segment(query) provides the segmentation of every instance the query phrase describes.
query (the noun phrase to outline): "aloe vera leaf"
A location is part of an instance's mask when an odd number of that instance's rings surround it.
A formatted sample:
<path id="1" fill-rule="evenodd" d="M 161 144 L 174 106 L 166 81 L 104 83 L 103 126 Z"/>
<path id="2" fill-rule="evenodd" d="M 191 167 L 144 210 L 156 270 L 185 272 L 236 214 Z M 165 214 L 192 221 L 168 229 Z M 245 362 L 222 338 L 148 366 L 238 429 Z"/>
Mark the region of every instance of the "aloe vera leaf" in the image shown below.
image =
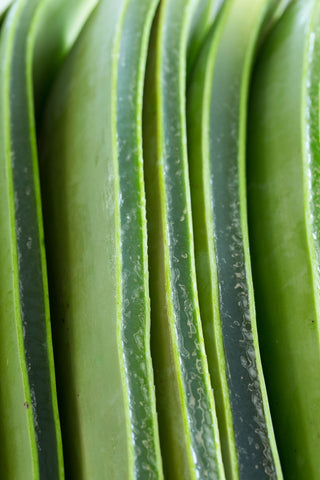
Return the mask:
<path id="1" fill-rule="evenodd" d="M 250 98 L 247 169 L 250 230 L 250 241 L 257 306 L 257 314 L 262 357 L 278 447 L 285 478 L 296 479 L 315 479 L 319 477 L 320 465 L 318 456 L 320 432 L 319 410 L 320 406 L 319 291 L 319 209 L 318 205 L 319 175 L 319 37 L 320 5 L 318 1 L 293 1 L 267 39 L 259 55 L 252 82 L 252 92 Z"/>
<path id="2" fill-rule="evenodd" d="M 30 38 L 28 47 L 29 55 L 29 82 L 32 82 L 33 92 L 34 109 L 35 111 L 37 122 L 41 123 L 41 114 L 43 105 L 54 78 L 60 66 L 72 47 L 90 13 L 97 4 L 99 0 L 42 0 L 32 25 L 30 34 Z"/>
<path id="3" fill-rule="evenodd" d="M 190 32 L 192 16 L 199 2 L 166 0 L 161 2 L 153 27 L 148 56 L 144 102 L 144 121 L 143 136 L 149 248 L 151 312 L 151 346 L 154 369 L 161 447 L 165 477 L 176 479 L 223 479 L 224 475 L 214 403 L 207 366 L 199 314 L 196 286 L 186 145 L 185 101 L 187 45 L 191 49 Z"/>
<path id="4" fill-rule="evenodd" d="M 281 0 L 279 1 L 273 0 L 273 2 L 276 8 L 273 14 L 273 18 L 275 21 L 279 19 L 285 10 L 292 1 L 293 0 Z"/>
<path id="5" fill-rule="evenodd" d="M 117 94 L 118 99 L 117 114 L 117 127 L 121 205 L 120 211 L 121 223 L 122 287 L 123 305 L 122 309 L 123 321 L 123 336 L 125 365 L 127 376 L 130 416 L 135 452 L 135 478 L 163 478 L 162 463 L 160 452 L 159 435 L 156 414 L 155 397 L 150 347 L 150 304 L 148 282 L 148 268 L 147 235 L 142 148 L 142 114 L 144 79 L 150 31 L 158 0 L 147 1 L 135 0 L 129 2 L 124 20 L 119 53 L 118 81 Z M 144 33 L 141 39 L 139 35 L 143 28 Z M 137 243 L 133 242 L 133 238 L 141 240 Z M 132 100 L 129 107 L 128 99 Z"/>
<path id="6" fill-rule="evenodd" d="M 187 79 L 192 69 L 204 39 L 215 18 L 219 2 L 215 0 L 198 0 L 197 6 L 194 10 L 190 21 L 187 44 Z"/>
<path id="7" fill-rule="evenodd" d="M 6 11 L 13 2 L 13 0 L 1 0 L 0 3 L 0 11 L 2 12 Z"/>
<path id="8" fill-rule="evenodd" d="M 232 414 L 229 395 L 219 308 L 219 288 L 212 230 L 213 224 L 211 206 L 210 181 L 210 148 L 209 144 L 210 100 L 212 89 L 212 77 L 216 50 L 226 16 L 224 12 L 203 46 L 193 73 L 189 80 L 187 96 L 187 122 L 189 166 L 193 217 L 196 268 L 199 300 L 202 324 L 210 374 L 214 388 L 222 451 L 227 478 L 233 479 L 238 477 L 238 465 L 232 420 Z"/>
<path id="9" fill-rule="evenodd" d="M 113 2 L 102 0 L 92 15 L 69 56 L 53 88 L 46 110 L 44 129 L 41 135 L 41 170 L 50 291 L 52 295 L 53 329 L 63 439 L 67 473 L 69 478 L 112 479 L 162 479 L 162 473 L 150 352 L 147 253 L 142 154 L 142 100 L 145 64 L 150 30 L 157 2 L 153 0 L 134 0 Z"/>
<path id="10" fill-rule="evenodd" d="M 0 3 L 0 25 L 2 21 L 11 4 L 13 3 L 13 0 L 1 0 Z"/>
<path id="11" fill-rule="evenodd" d="M 12 7 L 4 25 L 1 40 L 0 98 L 2 107 L 0 116 L 1 144 L 0 160 L 2 164 L 1 189 L 2 200 L 1 217 L 1 242 L 5 257 L 1 263 L 1 285 L 4 295 L 0 316 L 2 363 L 0 367 L 2 391 L 0 400 L 2 409 L 1 442 L 1 472 L 7 478 L 64 478 L 60 430 L 56 398 L 44 249 L 34 121 L 32 73 L 33 54 L 37 44 L 34 34 L 44 29 L 49 36 L 54 25 L 55 35 L 47 52 L 51 54 L 51 60 L 57 65 L 58 44 L 65 43 L 61 30 L 61 23 L 55 14 L 51 19 L 51 26 L 42 22 L 41 14 L 50 5 L 50 1 L 19 1 Z M 71 26 L 70 15 L 77 11 L 81 2 L 75 7 L 64 8 L 63 26 L 68 19 Z M 55 2 L 55 11 L 62 10 L 62 2 Z"/>
<path id="12" fill-rule="evenodd" d="M 275 25 L 279 20 L 288 6 L 293 0 L 270 0 L 270 8 L 269 15 L 267 15 L 265 20 L 264 25 L 262 32 L 260 36 L 259 45 L 263 45 L 265 38 L 269 32 Z M 258 49 L 259 51 L 259 46 Z"/>
<path id="13" fill-rule="evenodd" d="M 269 3 L 265 0 L 254 2 L 226 1 L 217 23 L 204 46 L 190 81 L 188 92 L 188 146 L 197 274 L 200 307 L 209 366 L 216 402 L 227 478 L 242 479 L 282 478 L 269 410 L 259 353 L 249 255 L 246 210 L 245 163 L 246 111 L 250 74 L 257 41 L 268 10 Z"/>

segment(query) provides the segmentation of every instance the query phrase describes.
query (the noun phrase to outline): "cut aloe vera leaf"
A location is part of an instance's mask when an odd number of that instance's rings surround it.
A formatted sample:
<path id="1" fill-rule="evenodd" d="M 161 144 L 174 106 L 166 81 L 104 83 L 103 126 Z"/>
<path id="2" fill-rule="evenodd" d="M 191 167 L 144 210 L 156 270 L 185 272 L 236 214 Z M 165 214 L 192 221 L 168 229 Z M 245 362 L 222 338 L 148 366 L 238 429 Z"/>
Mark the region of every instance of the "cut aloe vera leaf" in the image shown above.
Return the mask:
<path id="1" fill-rule="evenodd" d="M 13 0 L 4 0 L 0 1 L 0 25 L 2 21 L 11 4 L 13 3 Z"/>
<path id="2" fill-rule="evenodd" d="M 175 479 L 224 479 L 214 401 L 206 361 L 197 296 L 193 247 L 193 241 L 186 144 L 185 102 L 187 46 L 192 49 L 192 31 L 200 31 L 200 26 L 195 30 L 191 23 L 194 12 L 201 2 L 180 0 L 165 0 L 160 3 L 157 17 L 154 23 L 148 56 L 144 103 L 144 126 L 143 135 L 149 247 L 151 311 L 151 342 L 155 379 L 160 438 L 165 477 Z"/>
<path id="3" fill-rule="evenodd" d="M 275 25 L 279 20 L 288 6 L 293 0 L 270 0 L 270 11 L 265 20 L 265 24 L 262 32 L 260 38 L 259 44 L 262 45 L 266 36 L 267 36 L 269 32 Z"/>
<path id="4" fill-rule="evenodd" d="M 281 0 L 279 1 L 273 0 L 273 2 L 276 8 L 273 14 L 273 19 L 275 20 L 279 19 L 285 10 L 288 6 L 293 0 Z"/>
<path id="5" fill-rule="evenodd" d="M 144 74 L 149 36 L 157 0 L 102 0 L 96 8 L 66 61 L 54 86 L 46 109 L 44 129 L 41 135 L 41 170 L 49 280 L 52 303 L 53 329 L 59 402 L 67 474 L 68 478 L 99 479 L 162 479 L 162 472 L 150 351 L 147 249 L 142 154 L 142 102 Z"/>
<path id="6" fill-rule="evenodd" d="M 187 78 L 192 69 L 197 57 L 199 51 L 206 35 L 215 18 L 219 2 L 216 0 L 193 0 L 197 2 L 197 5 L 193 12 L 188 28 L 187 53 Z"/>
<path id="7" fill-rule="evenodd" d="M 61 64 L 71 49 L 83 26 L 92 11 L 97 4 L 99 0 L 40 0 L 40 5 L 33 23 L 30 35 L 29 55 L 33 57 L 30 60 L 30 82 L 32 78 L 34 107 L 37 121 L 40 123 L 41 119 L 42 108 L 47 95 L 54 78 Z"/>
<path id="8" fill-rule="evenodd" d="M 266 41 L 260 53 L 253 77 L 250 100 L 248 146 L 248 185 L 250 241 L 257 306 L 257 314 L 261 352 L 278 447 L 285 477 L 292 479 L 319 479 L 320 461 L 318 453 L 320 444 L 320 365 L 319 320 L 320 305 L 319 290 L 319 134 L 320 10 L 319 1 L 294 1 L 288 8 Z"/>
<path id="9" fill-rule="evenodd" d="M 38 34 L 45 30 L 51 41 L 47 53 L 56 67 L 59 63 L 61 50 L 66 51 L 63 27 L 69 19 L 69 26 L 73 26 L 70 16 L 78 11 L 81 2 L 65 7 L 64 2 L 22 0 L 15 3 L 6 18 L 1 36 L 0 115 L 1 209 L 0 223 L 2 252 L 0 272 L 1 294 L 0 326 L 1 348 L 2 353 L 0 367 L 1 388 L 0 403 L 2 413 L 1 430 L 1 473 L 8 479 L 64 478 L 60 429 L 56 396 L 50 324 L 40 196 L 37 162 L 32 76 L 33 56 L 38 47 Z M 51 16 L 49 25 L 45 14 L 54 2 L 56 15 Z M 49 74 L 42 65 L 43 74 Z M 45 51 L 45 44 L 40 46 Z M 35 68 L 40 65 L 35 61 Z"/>
<path id="10" fill-rule="evenodd" d="M 10 6 L 13 2 L 13 0 L 1 0 L 0 3 L 0 11 L 1 13 L 6 11 Z"/>
<path id="11" fill-rule="evenodd" d="M 268 11 L 268 1 L 227 0 L 224 5 L 215 28 L 206 41 L 189 83 L 188 96 L 188 147 L 197 276 L 201 316 L 212 384 L 214 388 L 227 479 L 257 479 L 282 478 L 269 410 L 259 353 L 249 255 L 246 210 L 245 161 L 247 102 L 250 74 L 257 42 Z"/>

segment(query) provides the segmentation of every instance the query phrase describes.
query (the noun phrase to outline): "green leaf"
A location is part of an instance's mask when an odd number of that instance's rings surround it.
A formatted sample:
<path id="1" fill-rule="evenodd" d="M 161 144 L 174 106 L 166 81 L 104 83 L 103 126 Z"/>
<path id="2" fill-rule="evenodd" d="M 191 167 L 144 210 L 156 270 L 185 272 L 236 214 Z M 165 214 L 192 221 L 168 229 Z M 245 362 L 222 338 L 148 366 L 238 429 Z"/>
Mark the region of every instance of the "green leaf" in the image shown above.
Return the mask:
<path id="1" fill-rule="evenodd" d="M 41 65 L 43 76 L 49 81 L 61 59 L 61 51 L 66 51 L 66 44 L 64 36 L 66 24 L 73 26 L 70 16 L 80 11 L 81 2 L 65 4 L 61 1 L 22 0 L 15 3 L 6 18 L 1 37 L 0 104 L 1 174 L 0 178 L 1 202 L 0 225 L 1 256 L 0 279 L 1 290 L 0 325 L 1 349 L 2 354 L 0 368 L 1 385 L 0 403 L 2 414 L 1 431 L 1 473 L 7 478 L 23 479 L 52 478 L 64 478 L 60 428 L 56 395 L 49 308 L 38 171 L 33 96 L 33 84 L 32 67 L 38 69 L 39 65 L 34 55 L 39 49 L 39 36 L 45 32 L 50 39 L 50 44 L 40 46 L 52 60 L 50 71 Z M 44 94 L 46 85 L 41 85 Z"/>
<path id="2" fill-rule="evenodd" d="M 206 361 L 197 296 L 193 247 L 193 240 L 186 143 L 185 95 L 187 64 L 187 51 L 192 52 L 191 58 L 195 57 L 194 40 L 199 45 L 197 36 L 191 34 L 201 31 L 201 26 L 192 24 L 197 7 L 203 9 L 197 18 L 202 22 L 202 35 L 206 33 L 209 22 L 204 12 L 210 12 L 210 3 L 180 0 L 163 0 L 154 25 L 149 50 L 144 102 L 144 152 L 149 244 L 151 309 L 152 313 L 151 329 L 152 352 L 154 368 L 162 455 L 166 479 L 223 479 L 224 475 L 214 403 Z"/>
<path id="3" fill-rule="evenodd" d="M 139 478 L 162 479 L 162 473 L 149 342 L 150 338 L 147 249 L 142 154 L 142 101 L 144 74 L 150 29 L 157 0 L 121 0 L 114 2 L 102 0 L 92 15 L 59 74 L 48 103 L 41 140 L 41 170 L 43 185 L 44 210 L 49 276 L 52 296 L 53 328 L 62 429 L 68 478 L 100 478 L 125 479 Z"/>
<path id="4" fill-rule="evenodd" d="M 2 21 L 10 6 L 13 2 L 13 0 L 0 0 L 0 25 Z"/>
<path id="5" fill-rule="evenodd" d="M 320 467 L 318 451 L 320 444 L 320 406 L 319 289 L 319 158 L 319 128 L 320 10 L 319 1 L 293 1 L 268 38 L 259 56 L 253 79 L 250 103 L 248 157 L 248 184 L 250 233 L 260 344 L 271 409 L 280 456 L 285 476 L 291 479 L 316 479 L 319 475 Z"/>
<path id="6" fill-rule="evenodd" d="M 215 394 L 227 479 L 282 478 L 269 410 L 260 359 L 257 333 L 248 241 L 246 207 L 245 161 L 247 101 L 251 68 L 260 32 L 268 12 L 269 5 L 267 0 L 251 1 L 228 0 L 224 4 L 216 25 L 207 39 L 189 83 L 188 96 L 188 144 L 196 262 L 200 307 L 211 379 Z"/>

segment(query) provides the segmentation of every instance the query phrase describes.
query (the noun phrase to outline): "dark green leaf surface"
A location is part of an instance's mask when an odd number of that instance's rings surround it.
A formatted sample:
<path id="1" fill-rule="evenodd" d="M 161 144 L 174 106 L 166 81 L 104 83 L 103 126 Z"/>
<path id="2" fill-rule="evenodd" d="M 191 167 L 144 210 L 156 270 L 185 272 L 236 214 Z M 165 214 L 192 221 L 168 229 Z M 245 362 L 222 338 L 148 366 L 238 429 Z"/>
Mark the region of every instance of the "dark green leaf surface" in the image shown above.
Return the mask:
<path id="1" fill-rule="evenodd" d="M 256 46 L 269 4 L 264 0 L 253 2 L 230 0 L 225 2 L 216 26 L 205 44 L 198 63 L 190 80 L 188 96 L 188 144 L 199 297 L 207 353 L 212 383 L 214 388 L 227 477 L 231 479 L 275 479 L 282 478 L 273 432 L 260 360 L 257 335 L 248 243 L 246 207 L 245 166 L 246 113 L 250 74 Z"/>
<path id="2" fill-rule="evenodd" d="M 0 3 L 0 26 L 4 17 L 10 6 L 13 2 L 13 0 L 2 0 Z"/>
<path id="3" fill-rule="evenodd" d="M 253 78 L 249 120 L 248 169 L 248 181 L 250 236 L 256 297 L 260 343 L 276 436 L 285 478 L 318 480 L 320 469 L 319 455 L 320 437 L 320 356 L 319 333 L 319 186 L 319 137 L 320 5 L 318 1 L 293 1 L 263 46 Z"/>
<path id="4" fill-rule="evenodd" d="M 79 479 L 162 479 L 162 474 L 154 396 L 153 377 L 150 354 L 148 281 L 145 206 L 143 179 L 141 122 L 144 73 L 149 33 L 157 2 L 153 0 L 121 0 L 114 2 L 102 0 L 92 15 L 55 83 L 45 116 L 45 126 L 41 139 L 41 165 L 49 274 L 52 298 L 53 327 L 61 417 L 67 476 Z"/>
<path id="5" fill-rule="evenodd" d="M 197 8 L 202 10 L 197 19 L 202 23 L 202 36 L 208 28 L 208 17 L 202 13 L 211 11 L 210 3 L 180 0 L 164 0 L 160 4 L 150 43 L 144 103 L 144 150 L 149 242 L 152 333 L 152 350 L 155 378 L 161 445 L 165 475 L 169 479 L 224 479 L 214 402 L 204 349 L 196 287 L 191 210 L 186 145 L 185 102 L 187 46 L 192 59 L 195 54 L 193 40 L 199 46 L 197 34 L 201 31 L 201 25 L 191 24 Z"/>
<path id="6" fill-rule="evenodd" d="M 8 478 L 22 479 L 53 478 L 64 478 L 64 472 L 54 373 L 43 235 L 35 133 L 35 123 L 33 101 L 33 80 L 32 73 L 34 54 L 39 46 L 38 34 L 45 32 L 51 40 L 50 44 L 40 45 L 51 58 L 50 72 L 41 64 L 43 75 L 49 81 L 61 59 L 61 52 L 66 52 L 68 45 L 64 37 L 65 28 L 75 26 L 69 17 L 79 12 L 81 2 L 65 4 L 61 1 L 39 0 L 17 1 L 8 14 L 1 33 L 0 111 L 1 213 L 0 222 L 2 259 L 0 268 L 1 298 L 0 322 L 2 355 L 0 368 L 1 386 L 0 400 L 2 413 L 1 430 L 1 474 Z M 33 65 L 38 70 L 39 64 L 36 58 Z M 40 84 L 44 94 L 46 85 Z M 48 24 L 48 11 L 52 14 Z"/>

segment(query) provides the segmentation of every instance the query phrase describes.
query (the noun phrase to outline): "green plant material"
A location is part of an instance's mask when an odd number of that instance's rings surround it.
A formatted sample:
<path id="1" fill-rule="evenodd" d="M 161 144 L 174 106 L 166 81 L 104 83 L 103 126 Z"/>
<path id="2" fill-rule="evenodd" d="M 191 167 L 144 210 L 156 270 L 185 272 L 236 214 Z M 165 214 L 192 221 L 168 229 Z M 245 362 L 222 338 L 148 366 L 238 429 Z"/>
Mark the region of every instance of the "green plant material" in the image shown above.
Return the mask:
<path id="1" fill-rule="evenodd" d="M 10 6 L 13 2 L 13 0 L 0 0 L 0 12 L 5 12 Z"/>
<path id="2" fill-rule="evenodd" d="M 40 168 L 43 185 L 44 214 L 50 288 L 52 299 L 53 330 L 62 432 L 68 478 L 99 479 L 161 479 L 162 475 L 150 348 L 147 250 L 142 153 L 142 102 L 144 74 L 150 29 L 157 4 L 157 0 L 120 0 L 116 2 L 102 0 L 92 15 L 60 72 L 48 102 L 40 144 L 41 154 Z"/>
<path id="3" fill-rule="evenodd" d="M 0 27 L 1 27 L 3 20 L 12 2 L 10 1 L 6 1 L 8 2 L 0 2 Z"/>
<path id="4" fill-rule="evenodd" d="M 187 77 L 188 77 L 193 67 L 202 44 L 210 26 L 211 26 L 215 18 L 219 2 L 216 0 L 193 0 L 196 5 L 189 20 L 188 31 L 188 37 L 186 41 L 187 55 Z"/>
<path id="5" fill-rule="evenodd" d="M 276 8 L 275 9 L 272 16 L 274 21 L 278 20 L 281 16 L 285 10 L 292 1 L 293 0 L 272 0 Z"/>
<path id="6" fill-rule="evenodd" d="M 8 10 L 10 6 L 13 2 L 13 0 L 0 0 L 0 26 L 2 22 L 4 17 Z"/>
<path id="7" fill-rule="evenodd" d="M 43 0 L 22 0 L 15 3 L 7 16 L 1 32 L 0 51 L 1 66 L 0 73 L 0 161 L 1 165 L 0 186 L 1 197 L 0 226 L 1 255 L 0 260 L 0 339 L 1 347 L 0 374 L 1 382 L 0 405 L 2 416 L 0 431 L 1 443 L 1 474 L 6 478 L 22 479 L 63 478 L 64 474 L 60 429 L 56 396 L 46 272 L 36 147 L 32 71 L 34 55 L 38 48 L 38 34 L 45 32 L 50 38 L 50 45 L 40 45 L 50 57 L 53 64 L 57 67 L 66 43 L 62 33 L 62 26 L 72 26 L 71 16 L 80 9 L 81 2 L 71 2 L 66 6 L 63 1 Z M 49 72 L 41 65 L 43 75 L 48 81 L 54 70 L 52 65 Z M 51 15 L 49 24 L 46 15 L 50 9 Z M 35 58 L 35 69 L 40 66 Z"/>
<path id="8" fill-rule="evenodd" d="M 250 102 L 248 146 L 248 186 L 250 235 L 260 343 L 271 409 L 284 476 L 293 480 L 306 478 L 313 480 L 319 478 L 320 462 L 318 453 L 320 445 L 320 400 L 319 295 L 319 193 L 320 189 L 319 164 L 320 160 L 319 137 L 320 5 L 318 0 L 293 1 L 267 39 L 260 53 L 253 78 Z"/>
<path id="9" fill-rule="evenodd" d="M 70 51 L 82 28 L 87 19 L 99 0 L 38 0 L 39 7 L 31 28 L 29 36 L 29 61 L 28 65 L 29 71 L 29 81 L 32 82 L 33 96 L 34 106 L 37 120 L 40 124 L 42 109 L 55 76 L 64 60 Z"/>
<path id="10" fill-rule="evenodd" d="M 261 33 L 259 42 L 259 46 L 262 45 L 265 39 L 269 32 L 279 20 L 288 6 L 293 0 L 269 0 L 270 6 L 269 15 L 266 16 L 263 29 Z"/>
<path id="11" fill-rule="evenodd" d="M 224 475 L 214 401 L 211 388 L 203 342 L 196 287 L 191 210 L 186 145 L 185 93 L 187 65 L 186 58 L 195 58 L 194 40 L 199 45 L 198 38 L 192 36 L 193 31 L 206 33 L 209 25 L 208 17 L 199 13 L 197 18 L 202 22 L 202 28 L 191 21 L 197 8 L 201 8 L 202 12 L 211 12 L 211 2 L 176 0 L 164 0 L 160 4 L 149 47 L 144 102 L 144 127 L 143 131 L 149 246 L 151 311 L 151 345 L 155 377 L 161 448 L 166 479 L 223 479 Z"/>
<path id="12" fill-rule="evenodd" d="M 257 43 L 269 9 L 268 0 L 245 1 L 229 0 L 224 3 L 216 24 L 205 43 L 189 83 L 188 94 L 188 147 L 196 263 L 200 308 L 211 379 L 214 388 L 227 479 L 281 479 L 282 475 L 272 427 L 259 353 L 247 231 L 245 161 L 247 102 L 251 69 Z"/>

